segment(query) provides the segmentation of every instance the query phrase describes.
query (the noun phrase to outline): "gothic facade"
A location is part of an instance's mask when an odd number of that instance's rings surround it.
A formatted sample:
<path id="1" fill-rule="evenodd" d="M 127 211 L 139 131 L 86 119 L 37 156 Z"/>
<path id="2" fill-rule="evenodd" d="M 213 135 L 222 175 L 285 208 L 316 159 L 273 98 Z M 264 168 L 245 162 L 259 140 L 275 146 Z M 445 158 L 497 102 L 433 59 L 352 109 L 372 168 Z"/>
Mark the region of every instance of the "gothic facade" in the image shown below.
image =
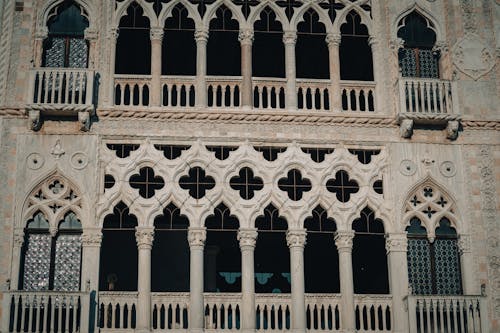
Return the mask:
<path id="1" fill-rule="evenodd" d="M 500 182 L 500 134 L 499 99 L 500 1 L 489 0 L 0 0 L 0 333 L 29 332 L 191 332 L 344 332 L 479 333 L 500 332 L 500 229 L 498 225 Z"/>

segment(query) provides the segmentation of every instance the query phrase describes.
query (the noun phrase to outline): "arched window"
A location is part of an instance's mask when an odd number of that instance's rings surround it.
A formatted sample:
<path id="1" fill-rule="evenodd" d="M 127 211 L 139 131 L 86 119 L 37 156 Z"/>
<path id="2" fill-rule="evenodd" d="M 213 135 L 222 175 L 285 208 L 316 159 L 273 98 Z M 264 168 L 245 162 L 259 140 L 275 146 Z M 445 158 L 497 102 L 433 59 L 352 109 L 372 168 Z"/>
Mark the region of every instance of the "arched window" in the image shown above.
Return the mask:
<path id="1" fill-rule="evenodd" d="M 241 57 L 240 42 L 238 41 L 239 27 L 238 21 L 234 18 L 232 12 L 225 5 L 221 5 L 216 12 L 216 17 L 210 21 L 210 33 L 207 48 L 207 75 L 216 75 L 237 76 L 241 75 Z"/>
<path id="2" fill-rule="evenodd" d="M 353 222 L 352 227 L 355 232 L 355 236 L 353 240 L 352 260 L 354 284 L 354 292 L 357 294 L 385 294 L 389 293 L 387 259 L 385 245 L 385 235 L 383 223 L 380 219 L 376 218 L 374 213 L 370 208 L 366 207 L 361 212 L 360 217 Z"/>
<path id="3" fill-rule="evenodd" d="M 329 53 L 327 45 L 325 41 L 326 35 L 326 30 L 324 24 L 319 21 L 319 15 L 312 8 L 304 13 L 304 21 L 299 23 L 297 27 L 297 41 L 295 50 L 296 54 L 296 77 L 298 78 L 329 79 Z"/>
<path id="4" fill-rule="evenodd" d="M 179 3 L 172 10 L 172 16 L 165 21 L 164 32 L 162 47 L 162 75 L 196 75 L 196 43 L 194 37 L 195 25 L 193 20 L 188 17 L 188 11 L 183 5 Z"/>
<path id="5" fill-rule="evenodd" d="M 101 247 L 100 266 L 99 272 L 100 276 L 99 286 L 99 290 L 104 291 L 110 290 L 123 291 L 137 291 L 137 283 L 138 253 L 135 235 L 135 228 L 137 225 L 137 219 L 134 215 L 130 214 L 127 205 L 120 201 L 113 209 L 113 213 L 105 217 L 102 232 L 103 235 Z"/>
<path id="6" fill-rule="evenodd" d="M 458 249 L 458 242 L 456 230 L 452 227 L 449 219 L 444 217 L 440 220 L 439 225 L 435 230 L 435 239 L 431 242 L 428 237 L 427 231 L 418 218 L 414 217 L 407 228 L 408 236 L 408 252 L 407 250 L 409 284 L 414 294 L 421 295 L 435 294 L 444 295 L 457 295 L 462 294 L 462 288 L 460 268 L 460 261 Z"/>
<path id="7" fill-rule="evenodd" d="M 252 50 L 252 69 L 254 77 L 276 77 L 285 78 L 285 65 L 283 37 L 283 31 L 281 23 L 277 20 L 276 15 L 271 8 L 265 6 L 260 15 L 260 19 L 254 23 L 254 40 Z"/>
<path id="8" fill-rule="evenodd" d="M 373 81 L 373 63 L 371 47 L 368 42 L 369 36 L 367 27 L 361 23 L 361 17 L 354 11 L 352 11 L 347 14 L 346 21 L 341 27 L 341 42 L 339 51 L 340 55 L 340 75 L 342 80 L 352 80 Z"/>
<path id="9" fill-rule="evenodd" d="M 237 231 L 239 228 L 239 222 L 237 218 L 231 215 L 228 207 L 221 203 L 215 208 L 214 213 L 206 219 L 205 224 L 207 231 L 207 236 L 205 244 L 205 262 L 204 266 L 205 284 L 205 291 L 210 292 L 241 292 L 241 257 L 237 235 Z"/>
<path id="10" fill-rule="evenodd" d="M 25 245 L 23 251 L 22 280 L 21 284 L 23 290 L 34 291 L 46 290 L 69 291 L 78 291 L 80 287 L 81 253 L 81 238 L 82 226 L 76 215 L 72 212 L 68 212 L 59 223 L 58 232 L 53 238 L 49 231 L 49 223 L 45 216 L 42 212 L 38 211 L 33 216 L 28 222 L 25 231 Z"/>
<path id="11" fill-rule="evenodd" d="M 404 48 L 399 50 L 399 61 L 402 77 L 414 77 L 435 78 L 439 78 L 439 52 L 433 51 L 436 40 L 436 35 L 433 24 L 429 20 L 414 11 L 406 16 L 399 22 L 398 37 L 404 39 Z"/>
<path id="12" fill-rule="evenodd" d="M 115 74 L 140 74 L 142 75 L 151 73 L 151 52 L 150 29 L 150 23 L 148 18 L 144 15 L 144 11 L 140 5 L 136 2 L 132 2 L 128 8 L 125 16 L 121 18 L 119 26 L 119 35 L 117 40 L 116 49 Z"/>
<path id="13" fill-rule="evenodd" d="M 279 211 L 274 205 L 270 204 L 264 210 L 264 215 L 257 218 L 255 223 L 258 230 L 258 236 L 255 251 L 255 293 L 289 293 L 291 289 L 290 281 L 291 277 L 290 272 L 290 259 L 289 250 L 286 241 L 286 231 L 288 227 L 287 221 L 283 218 L 279 216 Z"/>
<path id="14" fill-rule="evenodd" d="M 180 209 L 173 204 L 169 204 L 163 211 L 163 215 L 157 217 L 154 222 L 155 230 L 154 242 L 152 250 L 151 277 L 151 290 L 154 292 L 189 292 L 189 247 L 187 239 L 187 230 L 189 226 L 189 220 L 184 216 L 180 214 Z"/>
<path id="15" fill-rule="evenodd" d="M 82 8 L 73 1 L 69 0 L 65 0 L 58 6 L 53 9 L 52 15 L 47 24 L 49 32 L 48 37 L 44 42 L 43 51 L 42 66 L 47 67 L 61 67 L 84 68 L 88 67 L 88 46 L 87 42 L 84 38 L 84 31 L 89 25 L 88 19 L 82 14 Z"/>

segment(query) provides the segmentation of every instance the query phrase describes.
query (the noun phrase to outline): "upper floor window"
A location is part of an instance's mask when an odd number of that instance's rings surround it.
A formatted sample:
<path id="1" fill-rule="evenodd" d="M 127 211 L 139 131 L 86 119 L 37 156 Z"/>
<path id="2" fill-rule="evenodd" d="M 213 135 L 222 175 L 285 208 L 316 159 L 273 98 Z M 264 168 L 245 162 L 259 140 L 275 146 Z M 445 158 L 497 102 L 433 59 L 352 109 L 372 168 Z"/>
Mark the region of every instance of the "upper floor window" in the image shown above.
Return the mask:
<path id="1" fill-rule="evenodd" d="M 86 68 L 88 64 L 88 44 L 84 37 L 84 31 L 89 25 L 88 19 L 83 15 L 82 8 L 73 1 L 67 0 L 60 5 L 54 8 L 48 23 L 49 34 L 43 45 L 43 56 L 42 65 L 45 67 L 59 67 Z"/>
<path id="2" fill-rule="evenodd" d="M 436 35 L 433 24 L 427 19 L 416 12 L 412 12 L 401 20 L 399 23 L 398 37 L 404 39 L 404 47 L 399 52 L 399 63 L 401 71 L 403 77 L 412 77 L 435 78 L 439 78 L 439 53 L 433 50 L 436 40 Z"/>

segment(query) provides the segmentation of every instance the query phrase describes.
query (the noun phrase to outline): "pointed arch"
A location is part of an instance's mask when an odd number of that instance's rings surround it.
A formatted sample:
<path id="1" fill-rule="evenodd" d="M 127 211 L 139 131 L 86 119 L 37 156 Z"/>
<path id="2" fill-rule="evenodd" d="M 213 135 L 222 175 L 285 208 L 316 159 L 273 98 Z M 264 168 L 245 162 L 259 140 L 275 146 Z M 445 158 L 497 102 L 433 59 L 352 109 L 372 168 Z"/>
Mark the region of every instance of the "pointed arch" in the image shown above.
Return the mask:
<path id="1" fill-rule="evenodd" d="M 158 18 L 153 8 L 153 4 L 152 3 L 148 5 L 144 0 L 126 0 L 121 3 L 118 3 L 114 15 L 112 28 L 118 28 L 121 20 L 123 16 L 127 15 L 127 10 L 132 3 L 134 2 L 138 3 L 143 10 L 145 15 L 149 19 L 150 23 L 150 27 L 154 27 L 158 26 Z"/>
<path id="2" fill-rule="evenodd" d="M 436 34 L 436 41 L 441 41 L 445 40 L 442 29 L 441 25 L 431 12 L 422 7 L 416 3 L 410 5 L 397 16 L 392 23 L 392 33 L 395 38 L 397 34 L 400 27 L 399 23 L 407 16 L 413 12 L 415 12 L 422 16 L 429 21 L 433 25 L 432 29 Z"/>
<path id="3" fill-rule="evenodd" d="M 67 0 L 49 0 L 44 3 L 37 16 L 37 27 L 45 27 L 47 24 L 51 16 L 53 11 Z M 76 4 L 81 7 L 83 15 L 88 19 L 89 23 L 89 28 L 95 28 L 96 26 L 95 18 L 96 18 L 94 6 L 92 2 L 88 0 L 71 0 Z"/>
<path id="4" fill-rule="evenodd" d="M 247 20 L 248 26 L 253 27 L 255 23 L 260 19 L 261 12 L 267 7 L 268 7 L 273 11 L 276 16 L 276 19 L 281 23 L 283 31 L 290 30 L 290 24 L 285 14 L 284 9 L 280 8 L 273 0 L 264 0 L 257 6 L 256 6 Z"/>
<path id="5" fill-rule="evenodd" d="M 209 6 L 203 18 L 203 27 L 208 28 L 211 20 L 216 18 L 216 13 L 218 9 L 222 6 L 226 6 L 232 13 L 233 17 L 238 23 L 240 28 L 246 25 L 246 21 L 241 11 L 234 3 L 233 1 L 225 0 L 218 0 Z"/>
<path id="6" fill-rule="evenodd" d="M 320 7 L 318 2 L 310 2 L 300 7 L 295 11 L 293 16 L 290 21 L 290 26 L 293 30 L 297 30 L 298 26 L 304 19 L 304 14 L 310 9 L 314 10 L 318 14 L 320 23 L 324 24 L 326 32 L 333 32 L 333 25 L 331 20 L 328 15 L 327 11 Z"/>
<path id="7" fill-rule="evenodd" d="M 343 24 L 347 23 L 347 17 L 351 11 L 353 11 L 360 16 L 361 20 L 361 24 L 366 25 L 369 35 L 372 36 L 373 34 L 373 22 L 369 15 L 360 7 L 352 3 L 346 5 L 346 7 L 339 11 L 339 14 L 333 24 L 332 31 L 340 34 L 340 29 Z"/>
<path id="8" fill-rule="evenodd" d="M 187 10 L 188 14 L 188 18 L 190 18 L 194 21 L 196 30 L 202 29 L 203 25 L 203 20 L 200 15 L 198 11 L 186 0 L 174 0 L 164 5 L 160 13 L 158 19 L 158 26 L 164 26 L 166 20 L 172 16 L 172 12 L 173 8 L 180 4 Z"/>

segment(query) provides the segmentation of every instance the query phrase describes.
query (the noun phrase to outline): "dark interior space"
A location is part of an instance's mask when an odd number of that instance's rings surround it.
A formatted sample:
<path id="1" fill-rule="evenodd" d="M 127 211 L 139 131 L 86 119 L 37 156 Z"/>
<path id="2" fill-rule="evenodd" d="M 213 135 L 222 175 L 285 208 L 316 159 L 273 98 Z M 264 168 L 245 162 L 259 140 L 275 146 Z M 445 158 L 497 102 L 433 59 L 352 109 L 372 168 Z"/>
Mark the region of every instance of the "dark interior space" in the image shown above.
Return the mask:
<path id="1" fill-rule="evenodd" d="M 260 15 L 260 20 L 256 21 L 254 25 L 254 39 L 252 53 L 252 69 L 254 77 L 274 77 L 285 78 L 285 65 L 283 37 L 283 32 L 281 23 L 277 20 L 274 12 L 268 7 L 263 9 Z"/>

